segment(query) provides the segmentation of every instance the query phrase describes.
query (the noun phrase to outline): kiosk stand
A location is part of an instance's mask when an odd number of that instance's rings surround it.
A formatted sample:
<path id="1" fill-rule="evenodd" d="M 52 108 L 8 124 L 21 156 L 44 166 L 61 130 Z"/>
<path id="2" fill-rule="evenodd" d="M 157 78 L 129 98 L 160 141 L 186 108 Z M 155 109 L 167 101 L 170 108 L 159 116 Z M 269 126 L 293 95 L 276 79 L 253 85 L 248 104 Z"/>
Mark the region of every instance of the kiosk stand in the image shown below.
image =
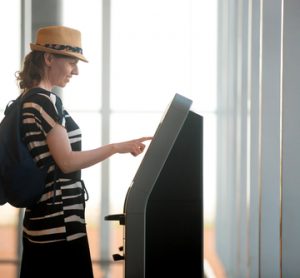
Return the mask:
<path id="1" fill-rule="evenodd" d="M 124 203 L 124 210 L 122 214 L 105 216 L 105 220 L 118 220 L 124 227 L 124 244 L 121 254 L 114 254 L 114 260 L 125 259 L 125 278 L 174 278 L 178 277 L 200 278 L 204 277 L 203 258 L 203 167 L 202 163 L 203 151 L 203 120 L 201 116 L 191 111 L 190 108 L 192 101 L 180 95 L 176 94 L 159 125 L 128 191 Z"/>

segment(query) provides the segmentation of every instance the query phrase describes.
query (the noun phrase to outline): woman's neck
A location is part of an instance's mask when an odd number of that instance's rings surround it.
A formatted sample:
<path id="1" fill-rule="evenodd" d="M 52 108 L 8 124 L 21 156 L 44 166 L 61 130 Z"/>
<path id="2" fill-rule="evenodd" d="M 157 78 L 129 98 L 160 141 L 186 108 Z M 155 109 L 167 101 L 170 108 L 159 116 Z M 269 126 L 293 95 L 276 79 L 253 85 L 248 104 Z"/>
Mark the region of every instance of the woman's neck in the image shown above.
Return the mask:
<path id="1" fill-rule="evenodd" d="M 37 87 L 50 91 L 52 91 L 53 86 L 48 82 L 46 81 L 42 81 L 35 86 L 36 87 Z"/>

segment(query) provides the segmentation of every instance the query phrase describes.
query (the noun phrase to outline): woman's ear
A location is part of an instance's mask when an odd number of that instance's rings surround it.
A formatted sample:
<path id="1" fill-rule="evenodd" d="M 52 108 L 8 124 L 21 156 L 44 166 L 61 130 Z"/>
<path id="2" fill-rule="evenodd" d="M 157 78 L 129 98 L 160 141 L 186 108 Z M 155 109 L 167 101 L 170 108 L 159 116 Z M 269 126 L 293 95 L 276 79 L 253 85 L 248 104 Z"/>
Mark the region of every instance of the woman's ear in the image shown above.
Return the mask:
<path id="1" fill-rule="evenodd" d="M 53 59 L 53 55 L 50 53 L 45 52 L 44 54 L 44 58 L 46 66 L 51 66 L 52 61 Z"/>

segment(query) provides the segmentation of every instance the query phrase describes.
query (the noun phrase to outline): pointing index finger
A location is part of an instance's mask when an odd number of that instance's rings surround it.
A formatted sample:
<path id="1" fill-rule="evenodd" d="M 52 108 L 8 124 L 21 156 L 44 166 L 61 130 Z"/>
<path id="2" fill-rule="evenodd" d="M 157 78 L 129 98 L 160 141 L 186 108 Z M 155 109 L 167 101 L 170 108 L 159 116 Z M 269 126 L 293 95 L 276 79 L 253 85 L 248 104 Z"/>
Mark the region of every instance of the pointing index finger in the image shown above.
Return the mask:
<path id="1" fill-rule="evenodd" d="M 147 137 L 142 137 L 139 139 L 137 140 L 140 142 L 149 141 L 147 140 L 152 140 L 153 138 L 153 136 L 145 136 Z"/>

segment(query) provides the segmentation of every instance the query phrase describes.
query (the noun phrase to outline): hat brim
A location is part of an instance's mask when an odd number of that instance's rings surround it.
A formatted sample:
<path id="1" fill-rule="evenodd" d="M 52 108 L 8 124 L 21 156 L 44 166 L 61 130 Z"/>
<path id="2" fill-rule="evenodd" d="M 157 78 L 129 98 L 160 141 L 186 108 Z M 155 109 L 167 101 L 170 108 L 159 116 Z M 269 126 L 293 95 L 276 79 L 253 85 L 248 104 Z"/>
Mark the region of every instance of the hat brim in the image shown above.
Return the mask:
<path id="1" fill-rule="evenodd" d="M 58 50 L 50 48 L 35 44 L 31 43 L 30 46 L 31 50 L 34 51 L 39 51 L 46 52 L 50 53 L 63 55 L 75 58 L 77 58 L 82 61 L 84 62 L 88 62 L 88 60 L 80 53 L 73 52 L 69 51 L 62 50 Z"/>

